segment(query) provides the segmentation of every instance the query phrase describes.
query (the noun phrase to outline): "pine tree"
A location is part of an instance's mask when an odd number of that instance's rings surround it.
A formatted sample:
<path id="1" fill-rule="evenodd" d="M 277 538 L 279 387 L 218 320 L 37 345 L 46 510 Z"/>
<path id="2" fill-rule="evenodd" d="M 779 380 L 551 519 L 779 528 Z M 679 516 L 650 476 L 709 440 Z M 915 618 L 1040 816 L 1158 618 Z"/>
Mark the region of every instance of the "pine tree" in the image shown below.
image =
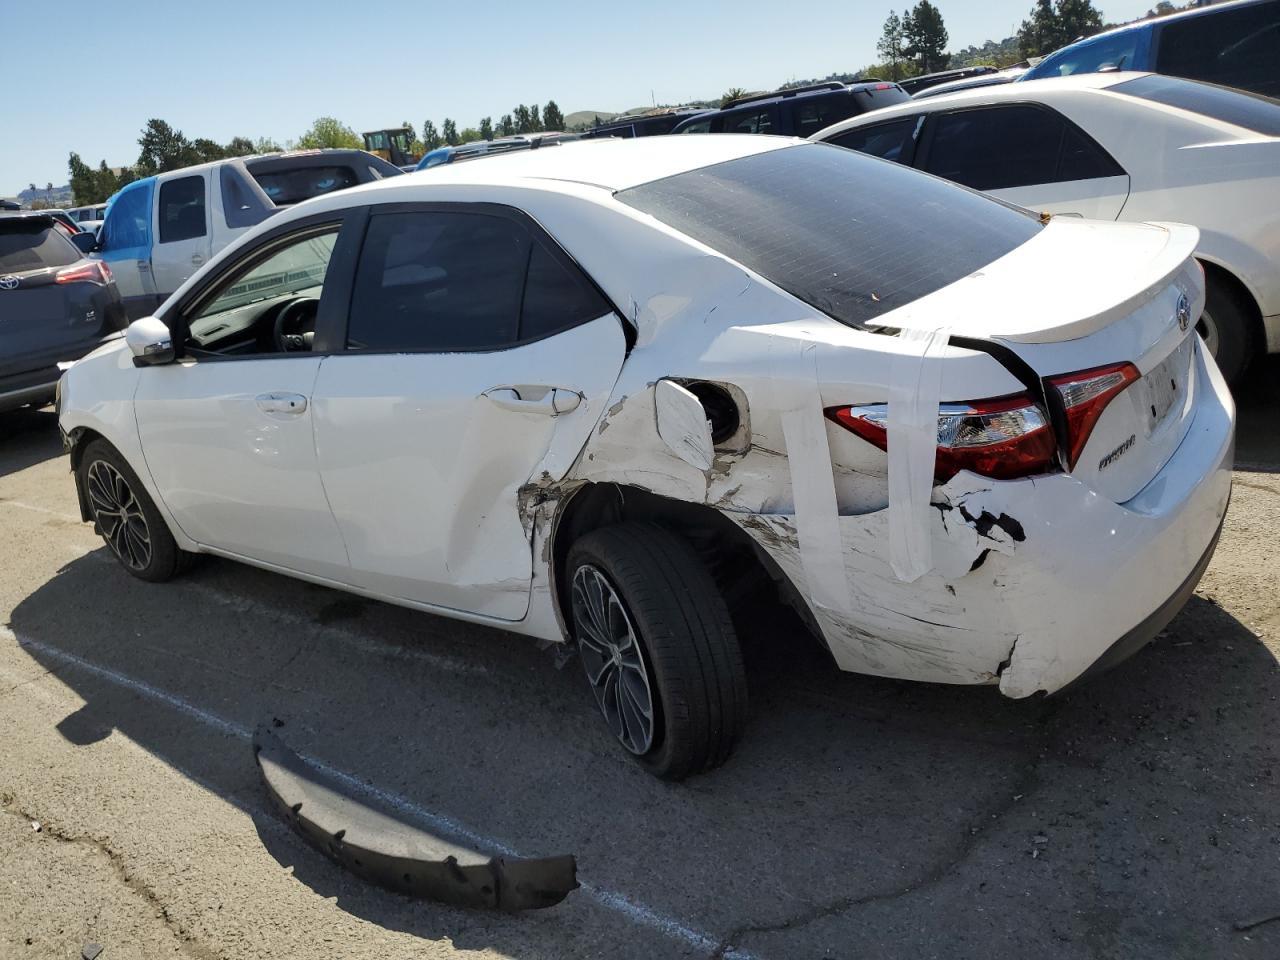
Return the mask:
<path id="1" fill-rule="evenodd" d="M 455 121 L 449 118 L 445 118 L 442 125 L 442 132 L 445 143 L 451 146 L 459 145 L 459 140 L 458 133 Z"/>
<path id="2" fill-rule="evenodd" d="M 434 123 L 429 119 L 423 122 L 422 139 L 424 147 L 427 151 L 434 150 L 441 146 L 442 141 Z"/>
<path id="3" fill-rule="evenodd" d="M 479 125 L 479 132 L 481 137 L 488 142 L 494 140 L 494 131 L 491 118 L 486 116 L 481 119 Z"/>
<path id="4" fill-rule="evenodd" d="M 499 121 L 499 130 L 502 136 L 507 137 L 512 136 L 515 132 L 515 124 L 511 114 L 504 114 Z"/>
<path id="5" fill-rule="evenodd" d="M 889 79 L 896 81 L 903 79 L 904 48 L 905 44 L 903 24 L 903 19 L 891 10 L 883 26 L 882 35 L 877 44 L 877 50 L 885 63 L 889 68 Z"/>
<path id="6" fill-rule="evenodd" d="M 554 100 L 548 101 L 543 110 L 543 124 L 545 130 L 552 131 L 560 131 L 564 129 L 565 120 L 563 114 Z"/>
<path id="7" fill-rule="evenodd" d="M 946 51 L 949 39 L 940 10 L 927 0 L 920 0 L 903 22 L 903 34 L 906 44 L 903 52 L 908 57 L 916 60 L 922 74 L 945 69 L 949 61 Z"/>
<path id="8" fill-rule="evenodd" d="M 540 108 L 536 103 L 530 106 L 530 132 L 538 132 L 543 131 L 544 127 L 540 112 Z"/>

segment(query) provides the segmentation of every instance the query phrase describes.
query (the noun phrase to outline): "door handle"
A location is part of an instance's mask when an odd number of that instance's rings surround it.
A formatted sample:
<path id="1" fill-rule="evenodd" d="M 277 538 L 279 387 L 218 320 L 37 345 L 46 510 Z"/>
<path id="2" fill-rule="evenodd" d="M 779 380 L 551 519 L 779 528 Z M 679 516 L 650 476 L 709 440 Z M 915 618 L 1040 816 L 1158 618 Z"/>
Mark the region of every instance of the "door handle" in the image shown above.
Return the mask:
<path id="1" fill-rule="evenodd" d="M 198 253 L 192 254 L 191 261 L 192 265 L 196 266 L 200 266 L 204 261 L 203 257 Z"/>
<path id="2" fill-rule="evenodd" d="M 270 413 L 298 415 L 306 411 L 308 404 L 307 398 L 300 394 L 284 392 L 270 392 L 258 395 L 255 399 L 257 406 L 264 412 Z"/>
<path id="3" fill-rule="evenodd" d="M 482 394 L 501 408 L 518 412 L 531 413 L 554 417 L 575 410 L 582 400 L 582 395 L 575 391 L 559 388 L 547 388 L 539 399 L 524 399 L 515 387 L 494 387 Z"/>

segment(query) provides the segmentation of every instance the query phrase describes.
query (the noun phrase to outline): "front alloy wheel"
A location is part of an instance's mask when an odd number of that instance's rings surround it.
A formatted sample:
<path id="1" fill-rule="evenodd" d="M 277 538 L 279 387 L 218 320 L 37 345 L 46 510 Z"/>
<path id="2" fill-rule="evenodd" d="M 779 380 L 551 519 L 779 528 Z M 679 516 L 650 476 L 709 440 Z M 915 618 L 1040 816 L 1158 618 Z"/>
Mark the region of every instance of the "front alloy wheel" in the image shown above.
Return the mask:
<path id="1" fill-rule="evenodd" d="M 151 564 L 152 552 L 150 531 L 141 505 L 127 481 L 116 468 L 104 460 L 95 460 L 86 473 L 88 495 L 94 518 L 104 539 L 122 563 L 132 571 L 143 571 Z"/>
<path id="2" fill-rule="evenodd" d="M 575 571 L 572 587 L 572 612 L 579 651 L 591 689 L 610 729 L 627 750 L 638 756 L 645 755 L 653 745 L 655 724 L 653 696 L 649 677 L 635 631 L 618 595 L 603 573 L 593 565 L 585 564 Z"/>

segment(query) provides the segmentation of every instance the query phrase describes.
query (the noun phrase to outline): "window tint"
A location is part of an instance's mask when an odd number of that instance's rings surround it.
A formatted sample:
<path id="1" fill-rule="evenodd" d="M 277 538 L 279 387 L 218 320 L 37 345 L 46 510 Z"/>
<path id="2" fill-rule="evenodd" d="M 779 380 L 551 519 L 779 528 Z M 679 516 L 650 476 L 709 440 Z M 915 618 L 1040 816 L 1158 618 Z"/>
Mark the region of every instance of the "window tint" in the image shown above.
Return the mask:
<path id="1" fill-rule="evenodd" d="M 1280 3 L 1269 2 L 1164 23 L 1160 35 L 1156 69 L 1160 73 L 1210 82 L 1274 96 L 1280 95 Z"/>
<path id="2" fill-rule="evenodd" d="M 539 243 L 534 242 L 531 250 L 521 313 L 519 339 L 523 341 L 543 337 L 604 315 L 610 311 L 609 305 L 580 275 L 576 275 Z"/>
<path id="3" fill-rule="evenodd" d="M 0 221 L 0 272 L 19 272 L 50 267 L 61 267 L 74 263 L 82 257 L 78 250 L 56 229 L 45 219 L 15 219 Z"/>
<path id="4" fill-rule="evenodd" d="M 800 100 L 794 103 L 795 136 L 806 137 L 838 121 L 858 112 L 851 96 L 842 94 L 837 96 L 819 96 Z"/>
<path id="5" fill-rule="evenodd" d="M 200 237 L 206 235 L 205 202 L 205 180 L 200 175 L 175 179 L 162 183 L 159 193 L 159 243 L 172 242 Z"/>
<path id="6" fill-rule="evenodd" d="M 104 251 L 141 248 L 149 246 L 151 234 L 151 201 L 155 180 L 148 178 L 133 185 L 126 186 L 111 202 L 99 236 L 99 247 Z"/>
<path id="7" fill-rule="evenodd" d="M 711 128 L 711 119 L 699 121 L 691 124 L 678 131 L 683 134 L 694 133 L 709 133 Z"/>
<path id="8" fill-rule="evenodd" d="M 883 123 L 854 128 L 830 138 L 826 142 L 901 163 L 910 163 L 915 134 L 920 118 L 916 116 L 909 116 Z"/>
<path id="9" fill-rule="evenodd" d="M 924 167 L 933 174 L 979 190 L 992 190 L 1118 175 L 1124 173 L 1104 151 L 1053 110 L 1030 104 L 983 108 L 934 115 L 929 119 L 933 130 Z"/>
<path id="10" fill-rule="evenodd" d="M 770 109 L 756 112 L 734 114 L 724 117 L 721 133 L 741 133 L 760 134 L 771 133 L 773 127 Z"/>
<path id="11" fill-rule="evenodd" d="M 252 172 L 255 179 L 275 205 L 281 206 L 294 204 L 315 196 L 357 185 L 359 179 L 352 167 L 344 165 L 326 165 L 272 170 L 268 172 Z"/>
<path id="12" fill-rule="evenodd" d="M 500 347 L 517 341 L 521 300 L 530 241 L 525 229 L 508 218 L 476 213 L 424 212 L 375 215 L 370 221 L 357 271 L 349 320 L 348 347 L 356 349 L 393 350 L 474 350 Z"/>
<path id="13" fill-rule="evenodd" d="M 1122 83 L 1110 88 L 1112 91 L 1161 103 L 1239 126 L 1267 136 L 1280 136 L 1280 103 L 1269 98 L 1201 83 L 1191 82 L 1175 78 L 1153 75 Z"/>
<path id="14" fill-rule="evenodd" d="M 1098 72 L 1104 69 L 1124 70 L 1135 68 L 1134 60 L 1138 47 L 1144 36 L 1144 31 L 1135 29 L 1074 44 L 1051 56 L 1028 73 L 1025 79 L 1055 77 Z"/>
<path id="15" fill-rule="evenodd" d="M 803 144 L 732 160 L 620 191 L 617 198 L 734 259 L 809 304 L 848 325 L 859 326 L 973 273 L 1031 239 L 1042 227 L 1033 215 L 910 170 L 827 144 Z"/>

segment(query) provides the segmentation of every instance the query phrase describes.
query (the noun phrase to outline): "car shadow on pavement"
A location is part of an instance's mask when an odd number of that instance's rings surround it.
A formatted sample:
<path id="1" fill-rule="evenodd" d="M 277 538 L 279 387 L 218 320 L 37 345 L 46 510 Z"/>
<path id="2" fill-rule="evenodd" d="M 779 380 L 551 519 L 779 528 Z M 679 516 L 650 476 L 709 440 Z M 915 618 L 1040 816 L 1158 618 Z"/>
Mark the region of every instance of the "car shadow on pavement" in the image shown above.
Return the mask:
<path id="1" fill-rule="evenodd" d="M 113 728 L 251 814 L 266 851 L 312 891 L 373 924 L 467 947 L 516 951 L 522 956 L 568 956 L 584 916 L 605 914 L 618 944 L 634 929 L 578 891 L 563 906 L 517 918 L 419 903 L 377 890 L 338 869 L 279 826 L 246 743 L 173 708 L 175 700 L 243 727 L 278 716 L 290 745 L 429 811 L 452 818 L 527 855 L 576 854 L 581 880 L 764 956 L 819 956 L 834 942 L 840 955 L 942 953 L 952 957 L 1024 954 L 1051 942 L 1060 956 L 1229 955 L 1245 948 L 1280 950 L 1280 922 L 1237 933 L 1232 923 L 1280 909 L 1274 809 L 1280 807 L 1280 771 L 1274 735 L 1280 720 L 1280 676 L 1274 656 L 1245 626 L 1210 600 L 1197 596 L 1153 644 L 1117 669 L 1059 697 L 1009 701 L 993 689 L 917 684 L 837 673 L 789 614 L 750 609 L 741 616 L 753 707 L 745 739 L 726 767 L 676 786 L 655 781 L 617 751 L 597 719 L 574 661 L 559 672 L 527 639 L 371 602 L 230 563 L 210 560 L 176 583 L 161 588 L 132 580 L 98 551 L 69 564 L 15 608 L 10 625 L 29 653 L 86 701 L 58 725 L 69 743 L 93 743 Z M 623 954 L 587 937 L 583 954 Z M 97 674 L 67 662 L 67 654 L 99 666 Z"/>
<path id="2" fill-rule="evenodd" d="M 40 409 L 25 408 L 0 414 L 0 477 L 19 472 L 39 463 L 62 456 L 63 450 L 55 413 L 51 406 Z"/>

